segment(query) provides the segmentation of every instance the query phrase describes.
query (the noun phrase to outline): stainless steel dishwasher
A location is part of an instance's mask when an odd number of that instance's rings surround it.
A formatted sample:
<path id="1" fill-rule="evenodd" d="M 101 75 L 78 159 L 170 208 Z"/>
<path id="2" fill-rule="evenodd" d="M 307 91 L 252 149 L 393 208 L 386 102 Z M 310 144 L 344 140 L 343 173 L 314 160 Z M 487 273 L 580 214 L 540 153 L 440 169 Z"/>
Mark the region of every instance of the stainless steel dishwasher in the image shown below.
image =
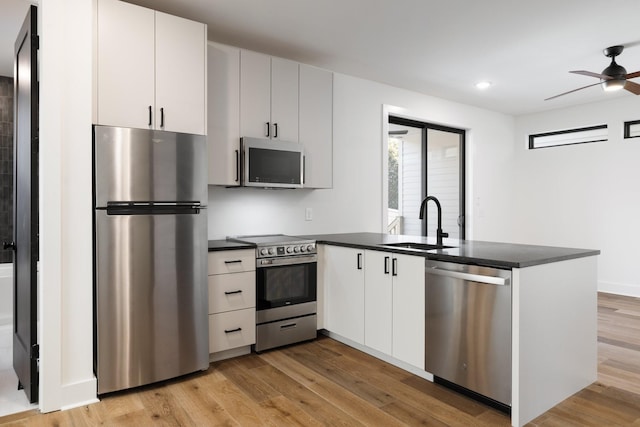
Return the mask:
<path id="1" fill-rule="evenodd" d="M 425 369 L 434 375 L 435 382 L 472 392 L 480 395 L 504 410 L 508 410 L 511 405 L 511 294 L 511 271 L 477 266 L 426 260 L 426 288 Z"/>

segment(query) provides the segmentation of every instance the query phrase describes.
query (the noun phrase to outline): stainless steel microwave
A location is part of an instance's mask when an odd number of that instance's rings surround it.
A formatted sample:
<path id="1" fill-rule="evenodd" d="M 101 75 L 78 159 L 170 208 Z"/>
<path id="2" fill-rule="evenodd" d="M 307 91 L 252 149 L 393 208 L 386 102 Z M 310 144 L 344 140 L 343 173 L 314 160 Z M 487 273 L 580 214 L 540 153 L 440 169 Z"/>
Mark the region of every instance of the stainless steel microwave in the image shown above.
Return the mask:
<path id="1" fill-rule="evenodd" d="M 302 188 L 304 181 L 304 154 L 303 147 L 298 143 L 256 138 L 244 137 L 241 139 L 242 153 L 242 185 L 249 187 L 278 188 Z"/>

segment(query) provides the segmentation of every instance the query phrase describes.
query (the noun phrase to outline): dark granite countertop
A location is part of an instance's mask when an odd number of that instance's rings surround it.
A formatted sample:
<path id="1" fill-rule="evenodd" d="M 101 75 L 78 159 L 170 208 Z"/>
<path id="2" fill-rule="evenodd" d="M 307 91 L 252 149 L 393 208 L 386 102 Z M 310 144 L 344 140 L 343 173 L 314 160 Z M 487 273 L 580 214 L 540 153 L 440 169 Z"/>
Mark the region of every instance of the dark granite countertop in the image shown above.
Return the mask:
<path id="1" fill-rule="evenodd" d="M 435 244 L 435 238 L 429 237 L 402 235 L 391 235 L 379 233 L 346 233 L 342 234 L 327 234 L 300 236 L 316 240 L 319 243 L 356 248 L 378 250 L 413 255 L 423 256 L 429 259 L 442 261 L 502 268 L 520 268 L 601 254 L 599 250 L 556 247 L 503 243 L 450 239 L 444 239 L 443 245 L 452 247 L 445 249 L 423 250 L 384 246 L 385 244 L 407 242 Z"/>
<path id="2" fill-rule="evenodd" d="M 230 250 L 249 249 L 253 249 L 256 247 L 251 244 L 237 242 L 226 240 L 208 240 L 208 252 L 217 251 Z"/>

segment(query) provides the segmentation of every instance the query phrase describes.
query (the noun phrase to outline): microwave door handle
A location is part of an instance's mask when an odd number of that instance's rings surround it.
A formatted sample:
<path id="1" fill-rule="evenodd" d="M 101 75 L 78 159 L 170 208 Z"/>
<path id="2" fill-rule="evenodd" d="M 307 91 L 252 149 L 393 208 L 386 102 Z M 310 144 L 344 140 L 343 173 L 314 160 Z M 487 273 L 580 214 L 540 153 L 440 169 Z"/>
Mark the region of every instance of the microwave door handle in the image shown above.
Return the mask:
<path id="1" fill-rule="evenodd" d="M 306 156 L 303 155 L 302 159 L 303 163 L 302 168 L 302 180 L 303 186 L 306 182 Z"/>

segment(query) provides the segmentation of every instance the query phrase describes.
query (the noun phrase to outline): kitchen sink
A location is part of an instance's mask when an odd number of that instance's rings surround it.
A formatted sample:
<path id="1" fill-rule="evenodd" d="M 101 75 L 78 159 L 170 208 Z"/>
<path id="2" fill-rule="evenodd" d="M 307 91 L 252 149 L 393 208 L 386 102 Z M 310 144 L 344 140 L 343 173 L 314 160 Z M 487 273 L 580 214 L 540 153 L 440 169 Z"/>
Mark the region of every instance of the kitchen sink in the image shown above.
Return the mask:
<path id="1" fill-rule="evenodd" d="M 412 242 L 401 242 L 397 243 L 382 244 L 384 246 L 402 248 L 420 250 L 434 250 L 454 248 L 451 246 L 440 245 Z"/>

